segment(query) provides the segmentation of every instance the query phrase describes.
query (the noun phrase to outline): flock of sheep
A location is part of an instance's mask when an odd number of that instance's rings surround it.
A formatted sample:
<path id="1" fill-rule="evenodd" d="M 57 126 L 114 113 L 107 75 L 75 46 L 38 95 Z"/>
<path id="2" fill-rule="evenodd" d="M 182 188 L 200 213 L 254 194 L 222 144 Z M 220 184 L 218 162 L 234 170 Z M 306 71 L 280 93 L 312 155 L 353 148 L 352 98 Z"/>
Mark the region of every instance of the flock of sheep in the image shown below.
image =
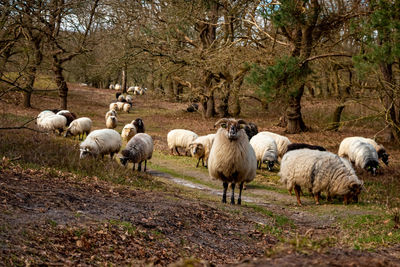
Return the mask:
<path id="1" fill-rule="evenodd" d="M 302 189 L 307 188 L 319 205 L 320 193 L 325 192 L 329 200 L 334 196 L 343 196 L 345 204 L 352 200 L 358 201 L 358 196 L 364 186 L 363 181 L 358 178 L 351 164 L 375 175 L 378 168 L 380 158 L 387 166 L 389 156 L 383 146 L 378 144 L 372 139 L 360 137 L 349 137 L 344 139 L 339 146 L 338 155 L 327 151 L 324 147 L 300 143 L 291 143 L 287 137 L 270 132 L 264 131 L 259 132 L 255 124 L 230 118 L 224 118 L 217 121 L 214 127 L 220 126 L 215 134 L 200 136 L 191 131 L 183 129 L 174 129 L 167 133 L 167 142 L 171 155 L 175 152 L 180 155 L 179 148 L 184 149 L 186 153 L 198 159 L 196 168 L 202 160 L 202 165 L 208 168 L 210 177 L 223 181 L 223 195 L 222 200 L 225 204 L 228 185 L 231 184 L 232 191 L 230 203 L 235 204 L 234 192 L 237 183 L 239 187 L 239 195 L 236 203 L 241 205 L 241 195 L 245 184 L 250 182 L 256 177 L 256 168 L 261 169 L 262 164 L 266 164 L 267 168 L 271 171 L 280 157 L 280 182 L 285 184 L 290 193 L 294 190 L 297 198 L 297 204 L 301 205 L 300 196 Z M 152 137 L 145 132 L 143 121 L 139 117 L 123 127 L 121 134 L 114 130 L 117 122 L 117 111 L 129 112 L 132 105 L 132 96 L 116 93 L 117 102 L 111 103 L 105 117 L 107 128 L 91 131 L 92 119 L 85 117 L 77 118 L 75 114 L 66 110 L 44 110 L 37 116 L 37 125 L 44 130 L 62 133 L 66 127 L 65 136 L 78 136 L 81 140 L 86 133 L 86 138 L 80 145 L 80 158 L 82 159 L 90 155 L 95 157 L 109 154 L 111 158 L 121 150 L 123 139 L 128 143 L 121 153 L 120 161 L 123 166 L 132 161 L 134 171 L 136 162 L 140 172 L 143 161 L 145 172 L 147 163 L 152 157 L 154 147 Z"/>

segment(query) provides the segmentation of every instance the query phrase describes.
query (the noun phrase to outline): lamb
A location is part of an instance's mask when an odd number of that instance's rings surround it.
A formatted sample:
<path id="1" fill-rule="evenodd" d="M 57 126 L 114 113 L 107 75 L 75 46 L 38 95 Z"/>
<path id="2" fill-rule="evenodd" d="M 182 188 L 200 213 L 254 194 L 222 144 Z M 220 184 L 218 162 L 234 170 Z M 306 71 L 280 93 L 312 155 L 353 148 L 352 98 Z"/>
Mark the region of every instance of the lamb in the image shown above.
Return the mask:
<path id="1" fill-rule="evenodd" d="M 117 112 L 114 110 L 110 110 L 106 113 L 105 117 L 106 121 L 108 117 L 111 116 L 115 116 L 116 117 L 117 116 Z"/>
<path id="2" fill-rule="evenodd" d="M 344 139 L 343 139 L 342 143 L 347 144 L 347 146 L 352 142 L 354 142 L 358 140 L 363 142 L 371 144 L 375 149 L 378 155 L 378 158 L 382 160 L 385 164 L 386 165 L 388 165 L 389 156 L 386 151 L 386 150 L 383 145 L 380 145 L 376 143 L 376 141 L 370 138 L 356 136 L 354 137 L 348 137 Z"/>
<path id="3" fill-rule="evenodd" d="M 86 136 L 89 134 L 92 126 L 92 121 L 90 118 L 86 117 L 81 117 L 83 118 L 79 118 L 71 122 L 70 126 L 67 129 L 64 136 L 67 137 L 70 135 L 74 136 L 79 135 L 79 140 L 83 139 L 84 134 L 86 134 Z"/>
<path id="4" fill-rule="evenodd" d="M 273 167 L 275 162 L 277 162 L 278 152 L 276 143 L 273 138 L 267 135 L 261 134 L 256 134 L 256 135 L 252 137 L 250 141 L 250 145 L 252 146 L 255 152 L 257 161 L 257 166 L 260 170 L 262 166 L 262 163 L 266 163 L 269 170 L 271 171 Z"/>
<path id="5" fill-rule="evenodd" d="M 326 151 L 326 149 L 324 147 L 316 145 L 312 145 L 304 143 L 292 143 L 288 145 L 286 153 L 293 150 L 302 149 L 306 148 L 309 149 L 313 150 Z"/>
<path id="6" fill-rule="evenodd" d="M 66 120 L 65 116 L 54 114 L 56 115 L 47 115 L 44 117 L 38 118 L 37 123 L 40 128 L 47 131 L 52 131 L 56 132 L 58 131 L 60 135 L 64 130 L 64 126 L 65 127 L 67 123 L 67 118 Z M 50 113 L 45 113 L 48 114 Z"/>
<path id="7" fill-rule="evenodd" d="M 209 155 L 213 142 L 214 142 L 215 134 L 209 134 L 207 135 L 198 137 L 191 143 L 190 143 L 189 147 L 191 150 L 192 157 L 194 157 L 198 158 L 198 161 L 196 167 L 196 169 L 199 165 L 200 160 L 202 160 L 202 165 L 203 167 L 207 167 L 207 163 L 208 161 Z M 204 165 L 204 161 L 206 162 Z"/>
<path id="8" fill-rule="evenodd" d="M 145 131 L 144 123 L 143 122 L 141 118 L 136 118 L 138 119 L 133 120 L 131 123 L 136 127 L 137 133 L 144 133 Z"/>
<path id="9" fill-rule="evenodd" d="M 255 177 L 256 173 L 257 163 L 255 152 L 249 142 L 246 132 L 242 129 L 242 125 L 247 123 L 243 120 L 240 120 L 224 118 L 216 122 L 215 126 L 220 125 L 215 137 L 213 145 L 211 149 L 208 164 L 209 175 L 213 178 L 221 180 L 224 188 L 222 202 L 226 204 L 226 194 L 229 182 L 231 185 L 232 191 L 231 200 L 231 204 L 235 204 L 234 190 L 237 183 L 239 183 L 239 196 L 237 202 L 239 206 L 241 203 L 241 195 L 244 183 L 252 181 Z"/>
<path id="10" fill-rule="evenodd" d="M 127 142 L 134 136 L 137 134 L 137 130 L 135 126 L 131 123 L 127 124 L 126 124 L 122 130 L 121 135 L 122 139 L 126 141 Z"/>
<path id="11" fill-rule="evenodd" d="M 249 140 L 254 136 L 257 134 L 258 134 L 258 128 L 256 124 L 250 122 L 249 124 L 248 122 L 248 124 L 244 126 L 244 129 L 249 139 Z"/>
<path id="12" fill-rule="evenodd" d="M 281 159 L 287 150 L 288 145 L 291 144 L 290 140 L 286 137 L 281 135 L 266 131 L 262 131 L 261 134 L 267 135 L 273 138 L 277 144 L 278 154 L 278 155 Z"/>
<path id="13" fill-rule="evenodd" d="M 198 136 L 197 134 L 191 131 L 182 129 L 175 129 L 170 131 L 167 135 L 167 140 L 168 146 L 170 150 L 171 155 L 173 155 L 174 148 L 178 155 L 180 155 L 179 150 L 178 152 L 178 147 L 183 147 L 186 151 L 190 149 L 190 145 Z"/>
<path id="14" fill-rule="evenodd" d="M 133 162 L 133 170 L 135 170 L 135 163 L 138 163 L 138 171 L 141 171 L 141 165 L 144 160 L 145 164 L 144 171 L 146 171 L 147 164 L 147 160 L 152 159 L 153 147 L 153 141 L 150 135 L 143 133 L 139 133 L 132 138 L 128 143 L 125 149 L 121 151 L 122 157 L 120 157 L 121 164 L 125 166 L 129 160 L 130 161 Z"/>
<path id="15" fill-rule="evenodd" d="M 117 127 L 117 118 L 114 116 L 109 116 L 106 121 L 106 127 L 109 129 L 113 129 Z"/>
<path id="16" fill-rule="evenodd" d="M 77 119 L 77 118 L 76 114 L 71 112 L 67 110 L 61 110 L 56 113 L 57 115 L 61 115 L 65 117 L 66 117 L 67 121 L 66 127 L 67 126 L 69 126 L 72 121 L 76 119 Z"/>
<path id="17" fill-rule="evenodd" d="M 357 140 L 348 140 L 344 139 L 341 143 L 339 147 L 338 155 L 341 157 L 346 157 L 359 168 L 364 169 L 369 172 L 371 172 L 375 177 L 376 172 L 379 167 L 378 155 L 375 149 L 371 144 Z"/>
<path id="18" fill-rule="evenodd" d="M 101 155 L 103 159 L 105 154 L 110 154 L 110 157 L 113 158 L 114 154 L 119 152 L 122 144 L 122 140 L 120 134 L 116 131 L 112 129 L 102 129 L 98 130 L 95 130 L 90 133 L 85 140 L 80 145 L 80 158 L 82 159 L 90 155 L 94 157 Z"/>
<path id="19" fill-rule="evenodd" d="M 344 196 L 344 203 L 348 204 L 349 200 L 358 196 L 363 187 L 363 182 L 359 180 L 354 170 L 348 161 L 330 152 L 324 151 L 305 149 L 299 149 L 288 152 L 284 155 L 281 162 L 281 166 L 279 174 L 281 177 L 280 182 L 286 185 L 289 192 L 294 188 L 298 205 L 302 205 L 300 198 L 301 187 L 307 187 L 314 196 L 316 204 L 319 204 L 320 192 L 325 191 L 329 197 L 337 195 Z"/>
<path id="20" fill-rule="evenodd" d="M 125 103 L 123 106 L 123 111 L 129 113 L 130 110 L 132 106 L 130 103 Z"/>

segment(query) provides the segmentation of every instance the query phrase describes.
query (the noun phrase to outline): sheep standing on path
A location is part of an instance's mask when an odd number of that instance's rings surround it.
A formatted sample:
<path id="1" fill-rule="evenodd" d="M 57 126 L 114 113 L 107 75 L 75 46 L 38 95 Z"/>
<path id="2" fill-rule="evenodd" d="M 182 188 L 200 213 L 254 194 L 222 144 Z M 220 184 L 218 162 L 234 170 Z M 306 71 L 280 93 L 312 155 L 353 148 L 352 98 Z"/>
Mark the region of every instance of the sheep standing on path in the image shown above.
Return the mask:
<path id="1" fill-rule="evenodd" d="M 257 165 L 256 155 L 243 128 L 246 122 L 242 120 L 223 118 L 216 122 L 215 126 L 220 125 L 215 137 L 213 145 L 211 149 L 208 164 L 209 175 L 213 178 L 221 180 L 224 188 L 222 202 L 226 204 L 226 194 L 229 183 L 231 183 L 232 192 L 231 199 L 231 204 L 235 204 L 235 199 L 234 195 L 235 185 L 239 182 L 239 195 L 237 203 L 239 206 L 241 203 L 241 195 L 244 183 L 252 181 L 255 178 Z"/>
<path id="2" fill-rule="evenodd" d="M 277 163 L 278 154 L 276 142 L 275 143 L 274 139 L 267 135 L 259 134 L 257 134 L 251 138 L 250 143 L 250 144 L 253 148 L 255 152 L 257 161 L 257 166 L 260 170 L 261 168 L 263 163 L 267 164 L 268 169 L 271 171 L 275 163 L 276 161 Z"/>
<path id="3" fill-rule="evenodd" d="M 189 151 L 190 149 L 190 145 L 198 136 L 197 134 L 191 131 L 183 129 L 175 129 L 168 132 L 167 136 L 167 140 L 168 146 L 170 150 L 171 155 L 173 155 L 173 150 L 175 150 L 180 157 L 180 154 L 178 150 L 179 147 L 184 148 L 187 154 L 188 149 Z"/>
<path id="4" fill-rule="evenodd" d="M 192 142 L 189 146 L 191 150 L 192 157 L 194 157 L 198 158 L 198 161 L 196 167 L 196 169 L 199 165 L 200 160 L 202 160 L 202 165 L 206 167 L 207 168 L 209 155 L 212 147 L 213 141 L 214 143 L 215 134 L 207 134 L 209 135 L 201 136 L 199 137 Z"/>

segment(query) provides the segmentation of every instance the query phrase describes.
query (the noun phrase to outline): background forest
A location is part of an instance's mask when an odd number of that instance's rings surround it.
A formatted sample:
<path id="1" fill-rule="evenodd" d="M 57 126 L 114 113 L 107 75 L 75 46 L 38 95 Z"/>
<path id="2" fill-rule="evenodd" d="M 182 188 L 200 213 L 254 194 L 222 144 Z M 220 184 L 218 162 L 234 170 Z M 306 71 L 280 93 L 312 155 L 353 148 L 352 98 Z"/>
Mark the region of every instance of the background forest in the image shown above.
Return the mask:
<path id="1" fill-rule="evenodd" d="M 60 108 L 68 108 L 68 82 L 79 82 L 100 88 L 108 88 L 110 84 L 120 83 L 124 92 L 131 84 L 146 87 L 152 92 L 173 101 L 199 102 L 204 118 L 219 116 L 241 116 L 243 99 L 250 98 L 260 102 L 260 107 L 281 114 L 280 122 L 288 133 L 299 133 L 314 125 L 306 125 L 303 118 L 301 101 L 304 96 L 334 101 L 336 107 L 326 128 L 337 130 L 343 122 L 341 114 L 349 103 L 357 103 L 369 109 L 368 118 L 352 118 L 358 120 L 378 121 L 379 127 L 386 141 L 400 141 L 399 61 L 400 55 L 400 2 L 388 0 L 353 1 L 335 0 L 324 1 L 318 0 L 247 1 L 213 0 L 110 1 L 106 0 L 85 1 L 65 0 L 37 1 L 10 1 L 1 2 L 0 35 L 0 100 L 7 99 L 12 91 L 23 92 L 22 104 L 26 107 L 31 107 L 31 95 L 44 89 L 57 89 L 60 99 Z M 57 88 L 45 88 L 34 82 L 44 75 L 52 80 Z"/>

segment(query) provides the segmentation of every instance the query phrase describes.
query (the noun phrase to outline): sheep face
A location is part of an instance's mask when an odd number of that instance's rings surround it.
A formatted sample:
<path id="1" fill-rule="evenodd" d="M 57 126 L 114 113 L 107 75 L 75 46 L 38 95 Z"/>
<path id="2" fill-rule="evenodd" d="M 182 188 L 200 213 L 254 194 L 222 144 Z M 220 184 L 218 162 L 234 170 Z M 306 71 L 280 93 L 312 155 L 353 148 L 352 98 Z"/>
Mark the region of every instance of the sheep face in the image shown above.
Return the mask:
<path id="1" fill-rule="evenodd" d="M 89 156 L 93 156 L 94 154 L 88 149 L 90 148 L 81 148 L 80 151 L 80 159 L 83 159 Z"/>
<path id="2" fill-rule="evenodd" d="M 349 185 L 349 192 L 345 195 L 344 196 L 344 204 L 348 204 L 350 200 L 352 200 L 357 203 L 358 201 L 358 197 L 361 192 L 363 188 L 363 181 L 361 184 L 357 183 L 352 183 L 354 184 Z"/>
<path id="3" fill-rule="evenodd" d="M 123 166 L 125 166 L 127 163 L 129 159 L 125 157 L 120 157 L 120 161 Z"/>
<path id="4" fill-rule="evenodd" d="M 189 148 L 191 149 L 191 153 L 193 157 L 197 155 L 203 155 L 204 153 L 204 148 L 202 144 L 195 143 L 191 143 L 193 144 L 190 144 Z"/>
<path id="5" fill-rule="evenodd" d="M 379 167 L 379 163 L 377 161 L 373 160 L 369 160 L 365 166 L 365 171 L 366 169 L 368 173 L 369 171 L 374 177 L 376 174 L 376 172 Z"/>
<path id="6" fill-rule="evenodd" d="M 127 162 L 130 161 L 134 163 L 137 163 L 142 160 L 140 160 L 140 150 L 138 146 L 136 145 L 132 145 L 129 150 L 125 149 L 121 152 L 122 156 L 121 158 L 120 156 L 120 161 L 122 165 L 126 165 Z"/>
<path id="7" fill-rule="evenodd" d="M 244 130 L 243 130 L 246 123 L 245 121 L 241 120 L 229 119 L 223 118 L 216 123 L 215 126 L 219 124 L 221 128 L 225 129 L 224 134 L 225 132 L 226 137 L 231 141 L 237 140 L 242 134 L 245 134 Z"/>
<path id="8" fill-rule="evenodd" d="M 71 134 L 70 129 L 67 129 L 64 135 L 64 137 L 72 136 L 72 132 Z"/>
<path id="9" fill-rule="evenodd" d="M 266 164 L 269 171 L 272 171 L 273 167 L 274 167 L 274 163 L 276 162 L 273 161 L 269 161 L 267 160 L 263 162 Z"/>

